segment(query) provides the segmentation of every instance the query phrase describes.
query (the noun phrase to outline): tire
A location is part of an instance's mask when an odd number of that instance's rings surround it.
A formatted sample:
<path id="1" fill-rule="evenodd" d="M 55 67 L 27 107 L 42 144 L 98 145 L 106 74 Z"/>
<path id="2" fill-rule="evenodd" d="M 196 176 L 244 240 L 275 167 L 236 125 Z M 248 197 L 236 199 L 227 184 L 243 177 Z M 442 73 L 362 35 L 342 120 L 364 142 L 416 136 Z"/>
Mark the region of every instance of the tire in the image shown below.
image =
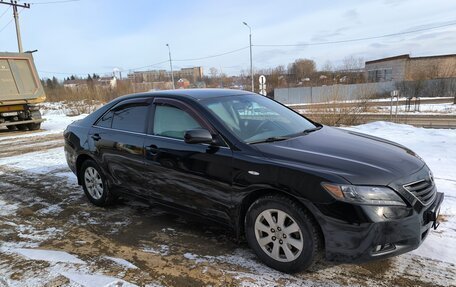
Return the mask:
<path id="1" fill-rule="evenodd" d="M 28 129 L 27 124 L 18 124 L 20 125 L 16 125 L 17 129 L 20 131 L 26 131 Z"/>
<path id="2" fill-rule="evenodd" d="M 41 127 L 41 123 L 29 123 L 31 124 L 27 124 L 28 129 L 32 131 L 35 130 L 39 130 Z M 41 119 L 42 117 L 40 112 L 39 110 L 37 111 L 32 111 L 30 117 L 30 118 L 35 120 L 36 119 Z"/>
<path id="3" fill-rule="evenodd" d="M 115 201 L 116 198 L 109 189 L 107 183 L 106 178 L 96 163 L 92 160 L 85 160 L 82 165 L 79 173 L 84 191 L 88 199 L 94 204 L 101 207 L 112 205 Z"/>
<path id="4" fill-rule="evenodd" d="M 247 212 L 245 220 L 245 234 L 249 245 L 263 262 L 270 267 L 283 272 L 290 273 L 298 272 L 307 269 L 315 262 L 320 251 L 320 245 L 319 228 L 309 213 L 301 206 L 287 197 L 275 195 L 268 195 L 257 200 L 251 205 Z M 277 222 L 277 218 L 281 218 L 283 223 Z"/>
<path id="5" fill-rule="evenodd" d="M 39 130 L 41 127 L 41 123 L 29 123 L 31 124 L 27 124 L 27 126 L 30 131 Z"/>
<path id="6" fill-rule="evenodd" d="M 10 131 L 15 131 L 17 129 L 15 125 L 10 125 L 6 127 L 8 128 L 7 129 Z"/>

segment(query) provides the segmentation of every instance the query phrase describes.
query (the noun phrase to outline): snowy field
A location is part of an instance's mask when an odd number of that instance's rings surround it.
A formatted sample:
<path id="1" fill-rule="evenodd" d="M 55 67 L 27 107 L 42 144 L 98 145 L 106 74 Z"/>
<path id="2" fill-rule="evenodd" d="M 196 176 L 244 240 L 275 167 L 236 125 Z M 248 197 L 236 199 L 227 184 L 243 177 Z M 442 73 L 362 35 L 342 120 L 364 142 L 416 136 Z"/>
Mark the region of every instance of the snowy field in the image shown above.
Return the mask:
<path id="1" fill-rule="evenodd" d="M 422 246 L 413 252 L 390 259 L 361 265 L 333 265 L 320 262 L 311 272 L 289 275 L 272 270 L 259 262 L 245 244 L 236 244 L 230 235 L 221 230 L 155 209 L 138 202 L 127 201 L 109 209 L 98 208 L 88 203 L 66 164 L 61 133 L 69 123 L 85 116 L 69 117 L 57 107 L 46 111 L 42 131 L 25 133 L 21 132 L 0 132 L 0 286 L 226 286 L 456 286 L 456 130 L 426 129 L 384 122 L 378 122 L 346 128 L 392 140 L 410 148 L 422 157 L 433 171 L 438 189 L 446 195 L 441 211 L 442 222 L 438 230 L 432 231 Z"/>

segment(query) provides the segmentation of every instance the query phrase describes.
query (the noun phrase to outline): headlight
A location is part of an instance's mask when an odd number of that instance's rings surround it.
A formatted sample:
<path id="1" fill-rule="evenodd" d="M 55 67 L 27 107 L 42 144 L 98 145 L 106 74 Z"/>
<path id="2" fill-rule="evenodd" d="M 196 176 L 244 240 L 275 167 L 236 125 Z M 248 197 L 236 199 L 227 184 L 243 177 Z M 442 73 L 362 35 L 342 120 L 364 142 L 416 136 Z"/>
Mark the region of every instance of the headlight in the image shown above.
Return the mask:
<path id="1" fill-rule="evenodd" d="M 392 206 L 406 206 L 406 205 L 396 192 L 391 189 L 386 187 L 366 186 L 342 185 L 326 183 L 322 183 L 322 186 L 334 197 L 339 200 L 352 203 L 369 205 Z"/>

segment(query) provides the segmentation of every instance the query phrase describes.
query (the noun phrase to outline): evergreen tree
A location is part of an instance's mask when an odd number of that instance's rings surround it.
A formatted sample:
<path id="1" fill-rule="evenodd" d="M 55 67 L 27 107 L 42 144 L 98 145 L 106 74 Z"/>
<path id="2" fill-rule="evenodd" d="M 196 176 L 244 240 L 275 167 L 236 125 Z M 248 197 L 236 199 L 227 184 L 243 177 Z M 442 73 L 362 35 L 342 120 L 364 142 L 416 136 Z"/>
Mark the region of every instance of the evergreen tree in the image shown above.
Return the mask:
<path id="1" fill-rule="evenodd" d="M 59 84 L 58 79 L 54 76 L 53 75 L 52 82 L 53 88 L 55 88 L 59 86 Z"/>

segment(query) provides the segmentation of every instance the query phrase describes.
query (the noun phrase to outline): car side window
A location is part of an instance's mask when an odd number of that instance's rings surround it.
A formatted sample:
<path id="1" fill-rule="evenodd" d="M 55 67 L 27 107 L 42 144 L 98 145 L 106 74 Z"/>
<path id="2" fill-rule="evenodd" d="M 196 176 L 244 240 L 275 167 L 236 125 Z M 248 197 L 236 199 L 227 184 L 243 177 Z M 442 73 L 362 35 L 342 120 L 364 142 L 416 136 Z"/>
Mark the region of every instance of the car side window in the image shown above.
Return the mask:
<path id="1" fill-rule="evenodd" d="M 134 103 L 130 104 L 127 104 L 114 109 L 113 111 L 112 128 L 115 129 L 128 131 L 133 132 L 144 133 L 146 129 L 146 122 L 148 111 L 149 104 L 144 103 Z"/>
<path id="2" fill-rule="evenodd" d="M 113 113 L 114 112 L 110 111 L 104 115 L 100 118 L 96 124 L 96 126 L 102 127 L 111 128 L 112 121 L 113 115 L 112 117 Z"/>
<path id="3" fill-rule="evenodd" d="M 155 109 L 154 118 L 154 124 L 153 131 L 155 135 L 179 139 L 184 139 L 184 135 L 186 131 L 192 129 L 201 128 L 201 126 L 190 114 L 183 110 L 176 107 L 164 105 L 157 105 Z"/>

